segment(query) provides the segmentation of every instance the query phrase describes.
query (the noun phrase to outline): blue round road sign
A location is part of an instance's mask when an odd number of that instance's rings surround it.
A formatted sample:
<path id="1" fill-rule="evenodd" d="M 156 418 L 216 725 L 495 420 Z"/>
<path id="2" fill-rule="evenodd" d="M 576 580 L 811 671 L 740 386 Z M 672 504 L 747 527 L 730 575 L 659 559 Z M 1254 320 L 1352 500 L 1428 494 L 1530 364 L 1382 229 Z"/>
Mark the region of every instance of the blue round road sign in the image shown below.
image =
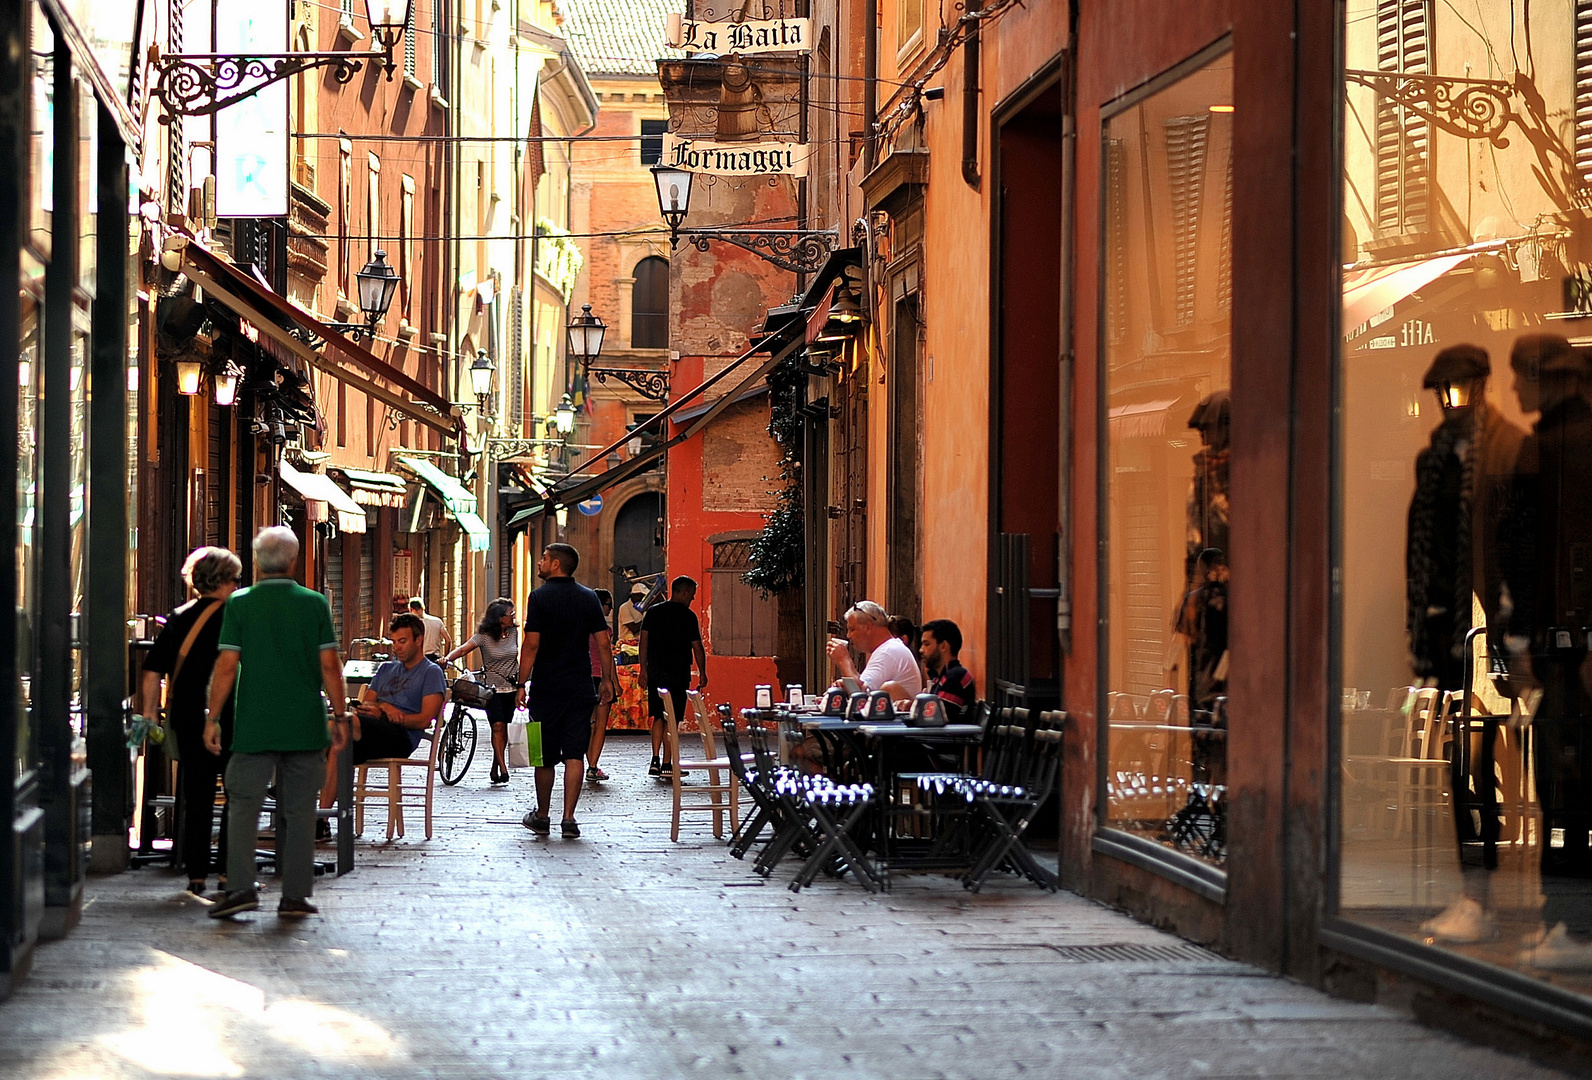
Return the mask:
<path id="1" fill-rule="evenodd" d="M 583 514 L 587 516 L 595 516 L 603 509 L 603 500 L 601 495 L 597 494 L 590 499 L 577 504 L 577 509 Z"/>

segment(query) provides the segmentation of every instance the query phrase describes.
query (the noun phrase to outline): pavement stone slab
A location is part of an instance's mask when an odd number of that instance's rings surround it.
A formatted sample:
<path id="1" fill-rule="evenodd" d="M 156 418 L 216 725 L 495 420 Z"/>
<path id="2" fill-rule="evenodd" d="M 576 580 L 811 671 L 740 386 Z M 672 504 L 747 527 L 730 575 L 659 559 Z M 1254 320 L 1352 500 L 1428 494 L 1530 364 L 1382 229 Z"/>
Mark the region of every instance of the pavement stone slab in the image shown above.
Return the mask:
<path id="1" fill-rule="evenodd" d="M 1347 1002 L 1224 959 L 1077 961 L 1058 947 L 1115 944 L 1175 946 L 1181 941 L 1080 897 L 997 880 L 975 897 L 946 877 L 897 877 L 890 895 L 870 896 L 849 882 L 824 879 L 793 895 L 786 867 L 765 882 L 712 838 L 707 817 L 686 819 L 679 844 L 669 843 L 669 789 L 645 776 L 646 740 L 611 736 L 604 756 L 612 781 L 582 794 L 580 840 L 538 839 L 518 824 L 531 796 L 530 773 L 518 770 L 506 790 L 487 787 L 484 766 L 455 788 L 437 787 L 435 831 L 384 843 L 380 824 L 368 820 L 353 875 L 316 880 L 321 916 L 294 923 L 277 920 L 272 879 L 259 912 L 219 923 L 183 891 L 183 877 L 158 867 L 90 880 L 83 922 L 68 938 L 39 947 L 31 974 L 0 1008 L 0 1076 L 17 1080 L 170 1077 L 535 1077 L 976 1078 L 1034 1076 L 1108 1080 L 1262 1078 L 1546 1080 L 1563 1074 L 1419 1025 L 1387 1009 Z"/>

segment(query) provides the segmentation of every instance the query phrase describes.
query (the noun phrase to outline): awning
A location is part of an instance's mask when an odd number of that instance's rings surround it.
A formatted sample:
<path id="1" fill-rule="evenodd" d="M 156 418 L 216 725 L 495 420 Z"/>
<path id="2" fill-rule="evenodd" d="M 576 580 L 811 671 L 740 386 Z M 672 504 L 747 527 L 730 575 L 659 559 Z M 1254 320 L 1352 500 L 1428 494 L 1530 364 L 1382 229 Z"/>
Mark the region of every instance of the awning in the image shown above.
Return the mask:
<path id="1" fill-rule="evenodd" d="M 1160 399 L 1150 401 L 1119 406 L 1109 409 L 1108 414 L 1111 436 L 1118 438 L 1155 438 L 1167 435 L 1167 412 L 1180 399 Z"/>
<path id="2" fill-rule="evenodd" d="M 308 502 L 320 502 L 328 504 L 337 511 L 338 528 L 345 533 L 363 533 L 367 531 L 367 522 L 363 509 L 341 488 L 329 477 L 322 474 L 301 472 L 284 458 L 279 464 L 279 473 L 282 479 L 293 488 Z"/>
<path id="3" fill-rule="evenodd" d="M 354 501 L 363 505 L 399 507 L 406 504 L 408 486 L 404 479 L 396 474 L 339 466 L 335 466 L 347 480 Z"/>
<path id="4" fill-rule="evenodd" d="M 675 423 L 683 423 L 694 419 L 704 414 L 724 398 L 720 398 L 712 402 L 706 402 L 692 408 L 683 410 L 674 417 Z M 752 387 L 734 395 L 729 404 L 737 404 L 768 393 L 769 387 L 765 384 Z"/>
<path id="5" fill-rule="evenodd" d="M 415 473 L 437 496 L 449 514 L 467 534 L 471 551 L 484 551 L 490 547 L 491 535 L 488 527 L 478 514 L 475 496 L 456 479 L 421 458 L 395 455 L 398 462 Z"/>
<path id="6" fill-rule="evenodd" d="M 215 255 L 190 237 L 175 237 L 182 242 L 183 270 L 194 282 L 245 318 L 264 334 L 307 364 L 375 398 L 402 415 L 453 437 L 460 427 L 454 408 L 445 398 L 392 365 L 385 362 L 312 315 L 271 291 L 249 274 Z M 323 355 L 289 330 L 289 326 L 323 341 Z"/>
<path id="7" fill-rule="evenodd" d="M 1343 284 L 1343 298 L 1342 331 L 1347 334 L 1477 254 L 1475 250 L 1417 261 L 1397 263 L 1346 273 Z"/>

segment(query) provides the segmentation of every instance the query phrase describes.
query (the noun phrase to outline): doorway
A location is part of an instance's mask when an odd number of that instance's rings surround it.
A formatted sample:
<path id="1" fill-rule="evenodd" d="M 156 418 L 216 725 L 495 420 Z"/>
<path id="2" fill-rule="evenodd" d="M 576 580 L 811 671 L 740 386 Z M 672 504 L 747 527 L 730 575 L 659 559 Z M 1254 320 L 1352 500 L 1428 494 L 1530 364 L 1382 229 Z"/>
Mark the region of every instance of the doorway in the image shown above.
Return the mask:
<path id="1" fill-rule="evenodd" d="M 665 569 L 664 536 L 664 495 L 660 492 L 642 492 L 633 496 L 622 505 L 615 517 L 613 540 L 612 590 L 616 609 L 629 595 L 629 582 L 638 576 L 663 573 Z"/>

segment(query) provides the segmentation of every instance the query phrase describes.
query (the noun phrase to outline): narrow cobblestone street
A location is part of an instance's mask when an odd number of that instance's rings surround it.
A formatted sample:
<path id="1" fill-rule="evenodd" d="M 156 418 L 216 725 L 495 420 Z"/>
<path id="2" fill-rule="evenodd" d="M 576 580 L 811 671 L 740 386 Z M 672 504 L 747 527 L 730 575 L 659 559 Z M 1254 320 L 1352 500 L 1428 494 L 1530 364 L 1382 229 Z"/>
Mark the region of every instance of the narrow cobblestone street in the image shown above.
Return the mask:
<path id="1" fill-rule="evenodd" d="M 360 844 L 356 874 L 317 883 L 321 917 L 290 925 L 275 918 L 273 889 L 262 911 L 219 926 L 181 892 L 181 877 L 155 868 L 92 881 L 83 925 L 67 939 L 40 948 L 33 972 L 0 1011 L 0 1074 L 18 1078 L 133 1077 L 510 1076 L 1006 1077 L 1292 1077 L 1529 1078 L 1558 1074 L 1418 1026 L 1385 1010 L 1348 1003 L 1188 948 L 1184 943 L 1068 893 L 1051 896 L 1004 879 L 974 897 L 948 879 L 905 878 L 883 899 L 827 878 L 793 896 L 783 869 L 765 884 L 716 844 L 701 819 L 671 845 L 665 790 L 644 776 L 644 740 L 612 738 L 606 762 L 615 780 L 583 798 L 581 841 L 538 840 L 518 825 L 531 785 L 521 770 L 507 790 L 488 790 L 480 758 L 460 789 L 439 789 L 437 836 L 426 843 L 417 821 L 405 841 Z M 1115 959 L 1070 946 L 1151 945 L 1135 959 Z"/>

